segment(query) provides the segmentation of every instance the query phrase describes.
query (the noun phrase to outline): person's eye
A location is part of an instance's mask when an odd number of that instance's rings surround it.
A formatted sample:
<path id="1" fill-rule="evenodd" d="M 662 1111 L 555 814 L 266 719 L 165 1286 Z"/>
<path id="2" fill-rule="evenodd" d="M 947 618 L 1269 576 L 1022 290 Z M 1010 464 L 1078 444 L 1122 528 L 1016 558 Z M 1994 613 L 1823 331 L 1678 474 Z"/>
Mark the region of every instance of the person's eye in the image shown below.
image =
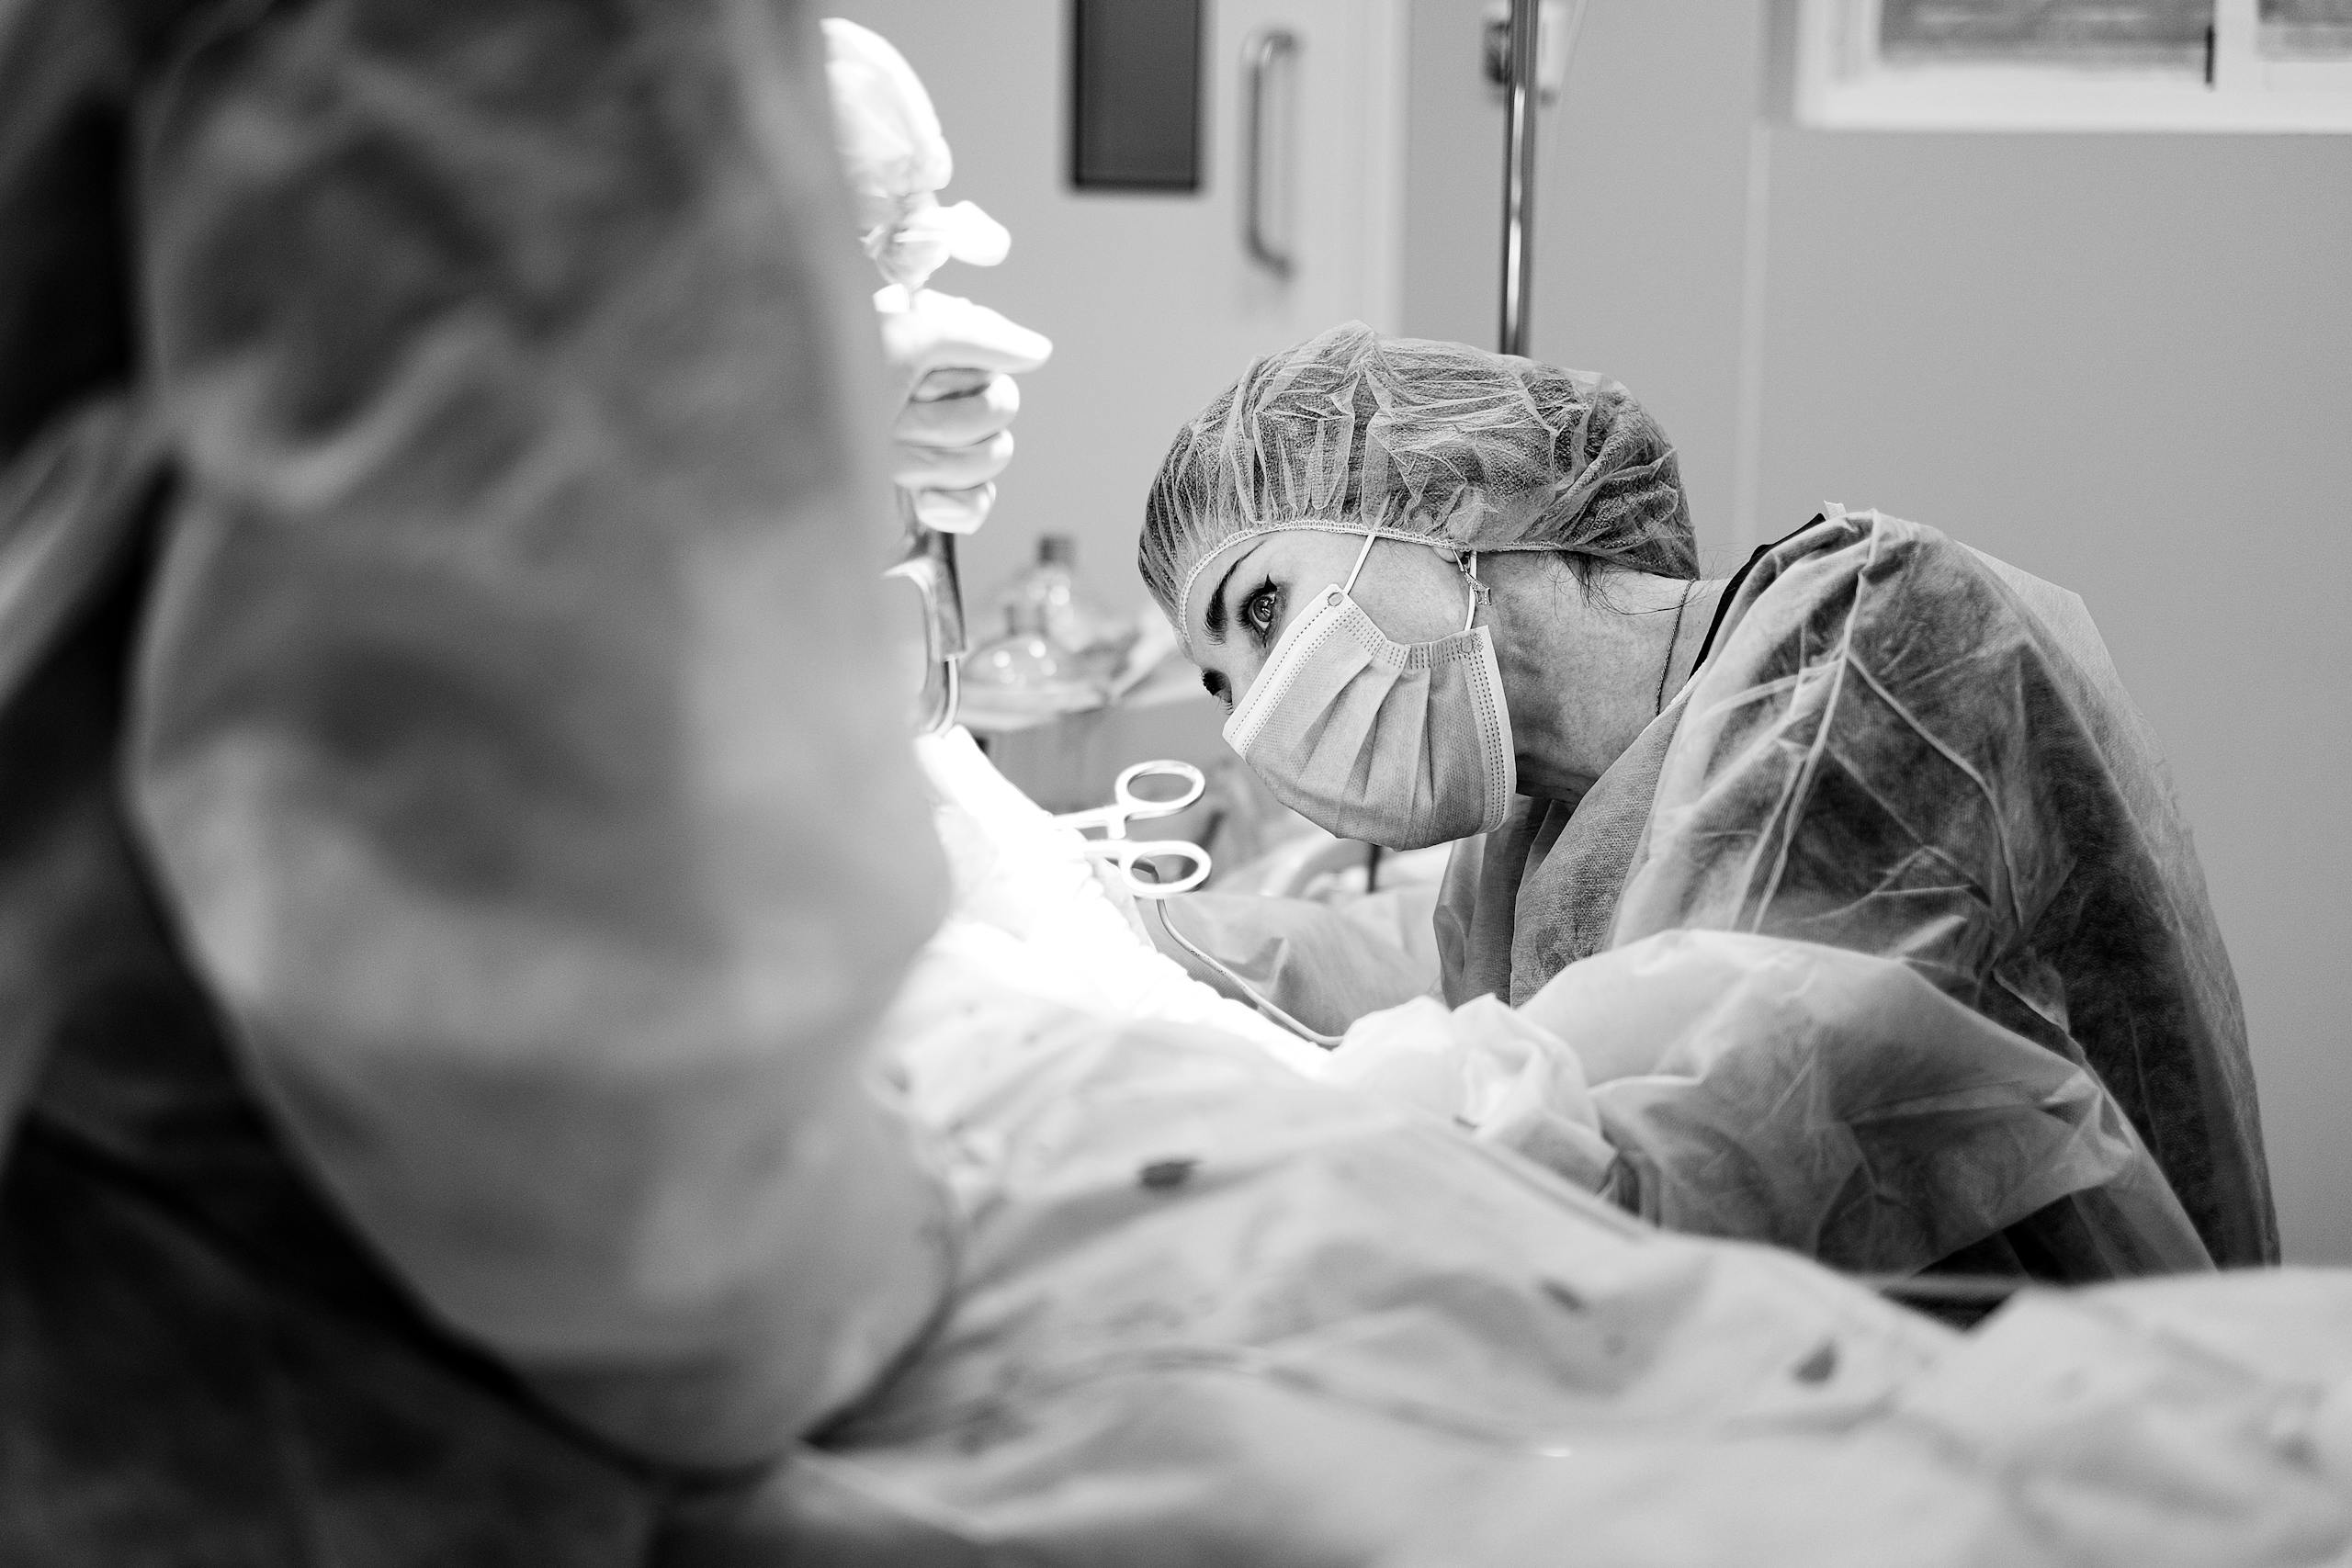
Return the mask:
<path id="1" fill-rule="evenodd" d="M 1241 608 L 1241 619 L 1261 641 L 1271 636 L 1277 623 L 1280 608 L 1279 592 L 1270 578 L 1246 598 Z"/>
<path id="2" fill-rule="evenodd" d="M 1229 709 L 1231 705 L 1229 686 L 1222 675 L 1213 671 L 1204 671 L 1202 676 L 1203 685 L 1210 695 Z"/>

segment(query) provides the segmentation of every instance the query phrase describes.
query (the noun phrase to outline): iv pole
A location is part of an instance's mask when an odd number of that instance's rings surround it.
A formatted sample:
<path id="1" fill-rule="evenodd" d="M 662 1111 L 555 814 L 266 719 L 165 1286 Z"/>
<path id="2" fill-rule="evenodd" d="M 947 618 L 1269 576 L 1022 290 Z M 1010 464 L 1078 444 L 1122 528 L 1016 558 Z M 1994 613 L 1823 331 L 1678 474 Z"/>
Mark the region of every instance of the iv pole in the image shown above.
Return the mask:
<path id="1" fill-rule="evenodd" d="M 1524 356 L 1527 351 L 1532 279 L 1529 243 L 1532 212 L 1539 0 L 1511 0 L 1506 89 L 1506 145 L 1498 347 L 1503 354 Z M 1366 892 L 1376 890 L 1381 857 L 1380 846 L 1370 845 L 1366 862 Z"/>
<path id="2" fill-rule="evenodd" d="M 1534 122 L 1538 106 L 1537 68 L 1539 0 L 1510 0 L 1507 80 L 1499 349 L 1504 355 L 1527 355 L 1532 283 L 1531 250 L 1535 147 Z"/>

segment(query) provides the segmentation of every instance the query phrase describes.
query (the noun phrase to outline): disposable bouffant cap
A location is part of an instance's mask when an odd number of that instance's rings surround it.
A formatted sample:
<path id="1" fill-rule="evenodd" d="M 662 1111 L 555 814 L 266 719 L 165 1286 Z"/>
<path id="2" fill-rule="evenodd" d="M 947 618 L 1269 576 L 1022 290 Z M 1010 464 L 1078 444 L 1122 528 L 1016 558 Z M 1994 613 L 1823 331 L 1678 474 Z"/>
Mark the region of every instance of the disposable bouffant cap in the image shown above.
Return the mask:
<path id="1" fill-rule="evenodd" d="M 1612 379 L 1453 344 L 1384 336 L 1352 321 L 1258 361 L 1176 435 L 1148 499 L 1137 563 L 1149 590 L 1183 635 L 1192 587 L 1210 560 L 1239 539 L 1297 526 L 1375 534 L 1467 551 L 1546 550 L 1576 553 L 1608 565 L 1687 579 L 1699 575 L 1695 541 L 1673 446 L 1626 389 Z"/>

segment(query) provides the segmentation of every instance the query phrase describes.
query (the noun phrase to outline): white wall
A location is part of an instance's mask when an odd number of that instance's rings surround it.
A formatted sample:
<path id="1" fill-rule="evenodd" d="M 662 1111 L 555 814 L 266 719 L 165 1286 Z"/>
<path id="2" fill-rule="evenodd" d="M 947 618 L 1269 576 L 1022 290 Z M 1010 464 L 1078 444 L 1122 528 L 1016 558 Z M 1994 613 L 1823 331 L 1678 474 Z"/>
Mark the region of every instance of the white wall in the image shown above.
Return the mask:
<path id="1" fill-rule="evenodd" d="M 1532 346 L 1540 357 L 1611 375 L 1630 387 L 1675 440 L 1707 565 L 1726 570 L 1745 556 L 1733 531 L 1747 129 L 1755 98 L 1756 17 L 1724 0 L 1589 0 L 1565 103 L 1539 118 Z M 1414 0 L 1411 22 L 1405 326 L 1409 334 L 1497 345 L 1502 166 L 1501 96 L 1480 74 L 1480 0 Z"/>
<path id="2" fill-rule="evenodd" d="M 1618 375 L 1657 412 L 1679 446 L 1711 567 L 1736 559 L 1743 532 L 1771 538 L 1828 498 L 1922 519 L 2082 593 L 2169 750 L 2245 995 L 2289 1256 L 2352 1263 L 2352 618 L 2345 609 L 2352 535 L 2352 137 L 1812 133 L 1758 124 L 1765 74 L 1763 7 L 1702 0 L 1594 0 L 1540 178 L 1533 344 L 1541 356 Z M 1476 0 L 1416 0 L 1406 330 L 1491 343 L 1501 118 L 1476 74 Z M 1741 422 L 1742 364 L 1753 366 L 1752 424 Z M 1743 292 L 1761 306 L 1743 337 Z"/>

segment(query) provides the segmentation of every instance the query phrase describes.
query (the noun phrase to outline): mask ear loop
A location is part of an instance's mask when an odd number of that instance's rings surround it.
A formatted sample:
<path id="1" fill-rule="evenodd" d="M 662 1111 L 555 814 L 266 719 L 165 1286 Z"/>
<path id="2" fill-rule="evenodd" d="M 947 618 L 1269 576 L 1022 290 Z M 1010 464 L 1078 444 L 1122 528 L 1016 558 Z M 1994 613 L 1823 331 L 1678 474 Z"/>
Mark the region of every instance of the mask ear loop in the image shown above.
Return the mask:
<path id="1" fill-rule="evenodd" d="M 1369 551 L 1378 536 L 1374 532 L 1368 531 L 1363 545 L 1347 579 L 1341 589 L 1342 594 L 1351 596 L 1353 587 L 1368 557 Z"/>
<path id="2" fill-rule="evenodd" d="M 1462 630 L 1465 633 L 1474 627 L 1478 612 L 1488 603 L 1491 591 L 1477 576 L 1477 552 L 1472 551 L 1456 561 L 1470 591 L 1471 596 Z M 1379 536 L 1369 531 L 1351 570 L 1341 589 L 1341 593 L 1351 596 L 1374 543 Z"/>
<path id="3" fill-rule="evenodd" d="M 1466 557 L 1461 570 L 1471 592 L 1471 599 L 1463 630 L 1465 633 L 1474 627 L 1478 612 L 1487 604 L 1491 590 L 1481 581 L 1477 575 L 1477 552 L 1472 551 Z"/>

